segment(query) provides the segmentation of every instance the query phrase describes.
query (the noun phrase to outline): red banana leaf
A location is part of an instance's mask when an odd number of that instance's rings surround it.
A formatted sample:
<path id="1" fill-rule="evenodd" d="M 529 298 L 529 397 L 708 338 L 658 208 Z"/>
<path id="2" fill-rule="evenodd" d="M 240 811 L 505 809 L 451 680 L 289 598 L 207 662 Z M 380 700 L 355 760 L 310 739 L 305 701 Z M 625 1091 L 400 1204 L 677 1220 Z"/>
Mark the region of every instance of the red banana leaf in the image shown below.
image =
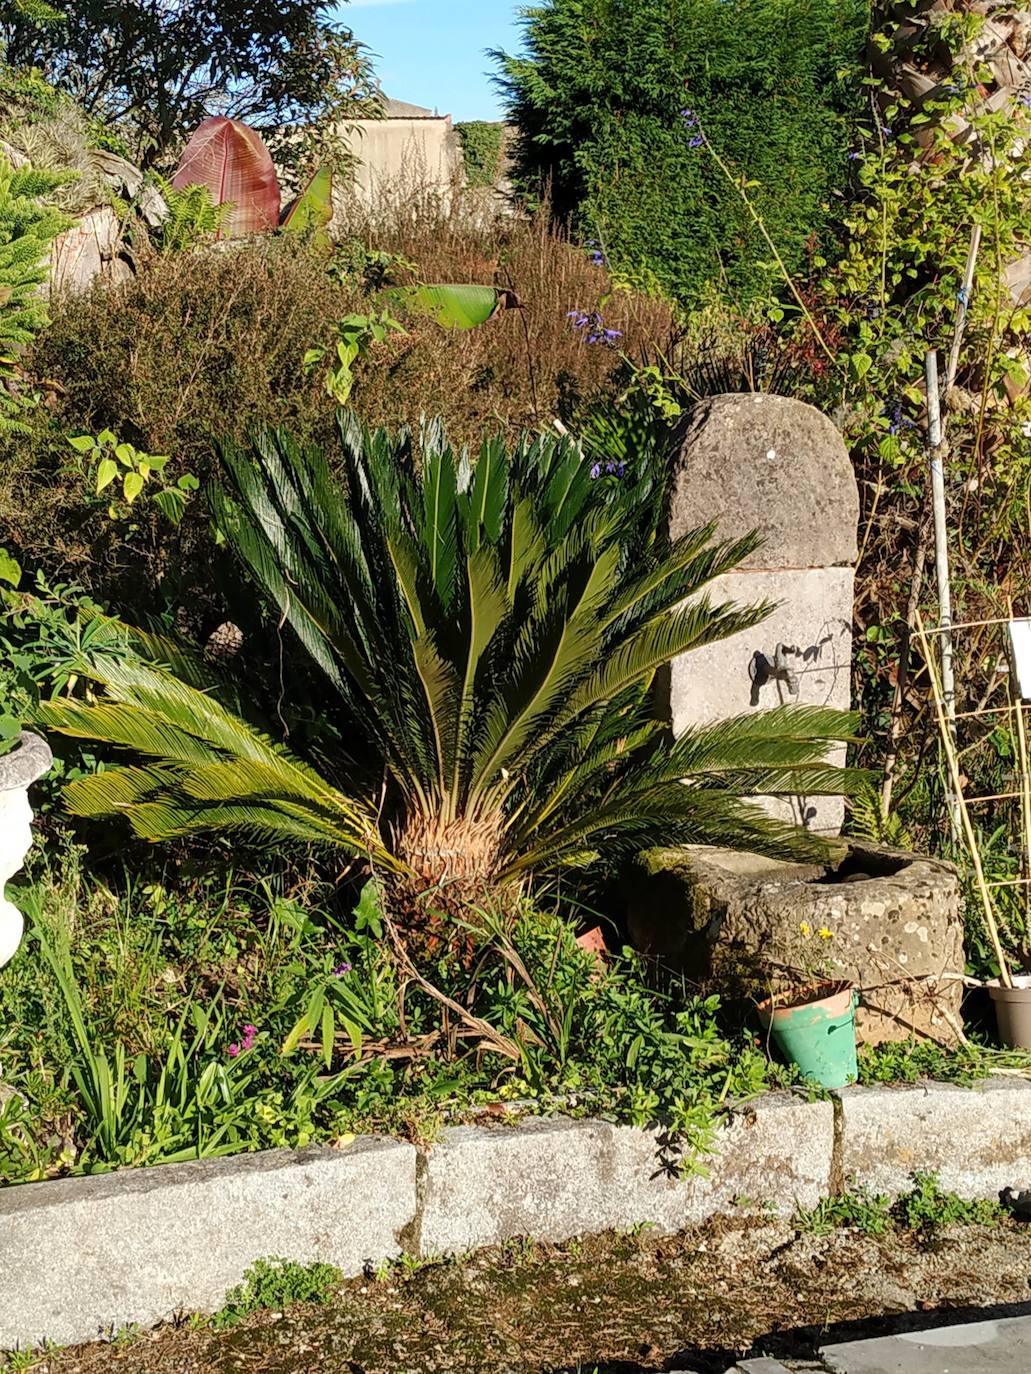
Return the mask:
<path id="1" fill-rule="evenodd" d="M 237 237 L 269 231 L 277 225 L 280 211 L 280 190 L 272 159 L 260 136 L 245 124 L 224 116 L 205 119 L 196 130 L 181 157 L 172 185 L 177 190 L 192 185 L 202 185 L 207 188 L 215 204 L 227 206 L 219 231 L 219 237 Z"/>

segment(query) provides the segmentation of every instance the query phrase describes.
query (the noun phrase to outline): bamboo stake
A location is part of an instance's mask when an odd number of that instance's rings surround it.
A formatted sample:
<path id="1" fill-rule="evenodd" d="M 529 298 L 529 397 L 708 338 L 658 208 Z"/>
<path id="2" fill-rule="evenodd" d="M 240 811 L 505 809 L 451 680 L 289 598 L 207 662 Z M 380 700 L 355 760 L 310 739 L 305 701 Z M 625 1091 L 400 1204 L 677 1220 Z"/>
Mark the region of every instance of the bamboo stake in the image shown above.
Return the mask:
<path id="1" fill-rule="evenodd" d="M 973 287 L 976 262 L 980 246 L 982 230 L 980 223 L 973 226 L 961 288 L 958 294 L 953 336 L 942 395 L 947 407 L 948 401 L 948 394 L 954 385 L 966 324 L 970 298 Z"/>
<path id="2" fill-rule="evenodd" d="M 1008 988 L 1013 986 L 1010 970 L 1002 947 L 989 889 L 985 879 L 976 838 L 962 789 L 962 782 L 953 734 L 945 713 L 942 690 L 919 610 L 916 615 L 916 627 L 930 680 L 932 698 L 950 774 L 953 791 L 984 911 L 985 920 L 991 942 L 999 964 L 1001 984 Z"/>
<path id="3" fill-rule="evenodd" d="M 948 550 L 948 536 L 944 478 L 944 449 L 941 421 L 937 352 L 929 349 L 925 355 L 925 373 L 928 423 L 927 430 L 934 530 L 936 579 L 939 608 L 939 628 L 941 632 L 941 683 L 945 717 L 954 747 L 956 743 L 955 708 L 955 687 L 951 625 L 951 593 Z M 958 799 L 953 794 L 949 798 L 949 812 L 954 835 L 958 838 L 959 830 Z"/>
<path id="4" fill-rule="evenodd" d="M 922 520 L 917 533 L 910 587 L 900 649 L 897 675 L 891 710 L 891 721 L 887 756 L 885 762 L 881 801 L 882 814 L 886 817 L 890 814 L 899 743 L 903 727 L 905 695 L 908 683 L 912 629 L 921 591 L 927 550 L 927 522 Z"/>
<path id="5" fill-rule="evenodd" d="M 921 522 L 918 532 L 903 635 L 900 647 L 898 672 L 891 712 L 891 724 L 882 791 L 882 813 L 886 816 L 890 813 L 899 740 L 902 729 L 905 693 L 908 677 L 911 638 L 915 612 L 918 605 L 926 556 L 928 528 L 925 522 Z M 948 404 L 948 395 L 955 383 L 966 325 L 982 231 L 980 224 L 975 224 L 972 230 L 966 263 L 957 301 L 952 340 L 944 384 L 941 392 L 934 400 L 940 414 L 941 400 Z M 939 436 L 939 442 L 944 443 L 947 415 Z"/>

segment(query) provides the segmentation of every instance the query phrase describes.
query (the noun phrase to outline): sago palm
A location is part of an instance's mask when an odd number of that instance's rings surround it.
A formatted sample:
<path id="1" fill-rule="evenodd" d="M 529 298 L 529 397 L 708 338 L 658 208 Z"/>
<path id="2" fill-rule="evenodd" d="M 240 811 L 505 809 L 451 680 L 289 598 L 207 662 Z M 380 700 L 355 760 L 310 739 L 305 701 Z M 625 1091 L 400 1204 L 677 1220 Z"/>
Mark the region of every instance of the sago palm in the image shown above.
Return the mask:
<path id="1" fill-rule="evenodd" d="M 676 655 L 758 623 L 770 608 L 712 605 L 701 589 L 756 546 L 753 538 L 715 543 L 709 526 L 669 543 L 656 534 L 657 494 L 598 482 L 575 446 L 552 439 L 525 440 L 510 454 L 501 441 L 487 441 L 474 462 L 447 446 L 438 428 L 427 428 L 417 464 L 409 436 L 368 431 L 342 412 L 338 464 L 274 431 L 221 453 L 226 483 L 213 497 L 216 516 L 280 627 L 318 672 L 320 725 L 301 758 L 238 710 L 243 694 L 217 679 L 200 657 L 142 634 L 136 637 L 153 661 L 100 659 L 89 667 L 99 689 L 93 702 L 52 702 L 43 709 L 44 722 L 68 733 L 122 747 L 143 758 L 76 782 L 66 790 L 71 809 L 82 816 L 125 814 L 138 834 L 155 841 L 205 830 L 241 830 L 291 843 L 307 842 L 366 857 L 410 893 L 448 887 L 456 899 L 657 843 L 706 842 L 784 853 L 821 853 L 819 839 L 771 819 L 744 798 L 757 794 L 833 794 L 851 786 L 851 776 L 822 762 L 827 746 L 849 735 L 850 717 L 824 708 L 782 708 L 691 730 L 676 742 L 650 709 L 654 672 Z"/>

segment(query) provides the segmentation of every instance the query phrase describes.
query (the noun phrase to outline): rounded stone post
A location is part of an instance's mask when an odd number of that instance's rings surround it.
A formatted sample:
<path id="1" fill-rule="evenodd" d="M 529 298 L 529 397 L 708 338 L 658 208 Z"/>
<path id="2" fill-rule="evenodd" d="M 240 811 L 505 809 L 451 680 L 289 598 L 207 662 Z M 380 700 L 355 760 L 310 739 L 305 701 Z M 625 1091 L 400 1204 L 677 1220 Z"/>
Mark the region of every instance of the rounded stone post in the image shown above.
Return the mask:
<path id="1" fill-rule="evenodd" d="M 31 823 L 33 815 L 28 796 L 28 787 L 47 773 L 53 762 L 51 750 L 42 737 L 23 731 L 13 750 L 0 758 L 0 969 L 10 960 L 20 944 L 23 931 L 23 919 L 20 912 L 4 897 L 5 885 L 21 867 L 32 845 Z"/>
<path id="2" fill-rule="evenodd" d="M 859 493 L 852 465 L 841 435 L 829 418 L 807 404 L 778 394 L 746 393 L 715 396 L 697 404 L 680 426 L 669 523 L 672 538 L 715 519 L 720 539 L 735 539 L 757 530 L 765 542 L 734 570 L 712 581 L 706 589 L 715 604 L 728 600 L 743 606 L 767 599 L 777 607 L 758 627 L 689 651 L 674 660 L 668 674 L 668 698 L 658 704 L 678 736 L 687 728 L 794 702 L 850 708 L 854 569 L 857 556 Z M 837 835 L 844 817 L 844 801 L 835 797 L 759 799 L 768 812 L 824 834 Z M 845 749 L 830 750 L 829 761 L 840 766 L 845 763 Z"/>

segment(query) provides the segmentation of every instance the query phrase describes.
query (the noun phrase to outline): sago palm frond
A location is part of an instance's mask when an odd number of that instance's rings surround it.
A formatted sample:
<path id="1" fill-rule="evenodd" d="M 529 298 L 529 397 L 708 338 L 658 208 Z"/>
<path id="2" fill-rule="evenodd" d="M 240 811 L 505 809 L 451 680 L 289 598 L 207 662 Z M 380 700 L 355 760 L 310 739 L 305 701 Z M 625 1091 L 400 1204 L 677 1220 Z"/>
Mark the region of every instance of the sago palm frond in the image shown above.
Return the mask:
<path id="1" fill-rule="evenodd" d="M 98 658 L 90 671 L 105 695 L 91 705 L 64 698 L 40 705 L 41 722 L 78 738 L 98 739 L 159 761 L 151 765 L 109 768 L 69 784 L 64 794 L 72 814 L 88 816 L 125 814 L 141 838 L 161 840 L 208 830 L 234 827 L 265 837 L 284 835 L 345 850 L 393 866 L 378 836 L 375 811 L 365 802 L 353 800 L 327 783 L 314 769 L 225 709 L 211 695 L 154 666 Z"/>

